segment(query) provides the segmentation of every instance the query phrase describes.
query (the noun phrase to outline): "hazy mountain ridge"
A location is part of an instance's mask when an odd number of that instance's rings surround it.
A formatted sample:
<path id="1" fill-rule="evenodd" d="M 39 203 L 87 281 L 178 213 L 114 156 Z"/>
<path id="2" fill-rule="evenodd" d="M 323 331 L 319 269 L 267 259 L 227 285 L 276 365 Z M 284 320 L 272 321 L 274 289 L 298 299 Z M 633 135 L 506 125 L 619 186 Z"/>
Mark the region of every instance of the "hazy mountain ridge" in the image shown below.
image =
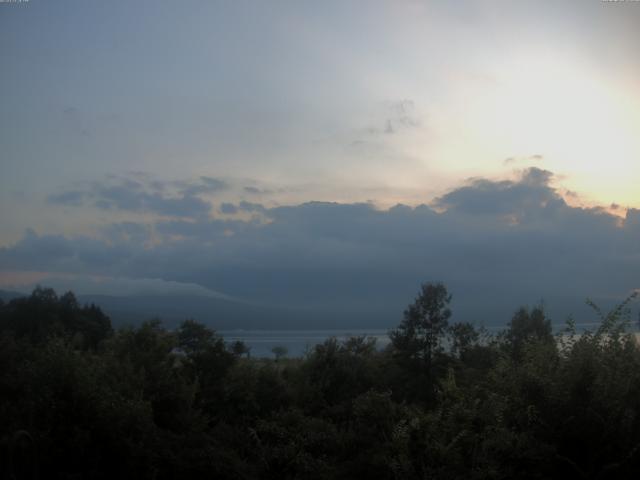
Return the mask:
<path id="1" fill-rule="evenodd" d="M 196 295 L 172 294 L 167 295 L 151 294 L 117 295 L 93 294 L 77 294 L 79 304 L 94 304 L 100 307 L 111 319 L 115 326 L 138 325 L 145 320 L 159 317 L 167 326 L 174 326 L 184 319 L 192 318 L 217 330 L 245 330 L 380 329 L 390 328 L 397 323 L 400 317 L 398 311 L 402 311 L 402 301 L 383 306 L 376 304 L 357 304 L 342 308 L 313 305 L 277 306 Z M 466 321 L 489 327 L 504 327 L 519 304 L 531 304 L 540 302 L 498 302 L 488 315 L 485 308 L 481 317 L 474 308 L 475 301 L 454 296 L 452 304 L 453 316 L 457 321 Z M 560 297 L 543 302 L 555 329 L 562 327 L 570 315 L 579 325 L 589 325 L 597 320 L 592 310 L 580 299 L 569 297 Z M 6 302 L 29 294 L 8 290 L 0 290 L 0 299 Z M 605 310 L 615 304 L 618 299 L 594 298 Z M 637 318 L 638 313 L 633 310 L 632 319 Z"/>

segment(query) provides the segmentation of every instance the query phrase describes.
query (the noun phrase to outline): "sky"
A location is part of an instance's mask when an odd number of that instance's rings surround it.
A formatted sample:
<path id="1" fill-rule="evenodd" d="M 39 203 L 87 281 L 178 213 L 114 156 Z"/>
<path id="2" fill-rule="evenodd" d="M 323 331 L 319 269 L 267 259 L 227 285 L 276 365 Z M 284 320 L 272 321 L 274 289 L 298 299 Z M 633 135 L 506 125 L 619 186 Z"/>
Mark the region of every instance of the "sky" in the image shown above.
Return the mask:
<path id="1" fill-rule="evenodd" d="M 300 304 L 329 311 L 381 311 L 376 302 L 396 309 L 413 296 L 421 281 L 446 281 L 456 296 L 488 313 L 497 302 L 513 310 L 519 302 L 553 299 L 566 310 L 584 297 L 621 298 L 640 286 L 640 194 L 637 185 L 640 180 L 640 2 L 574 1 L 227 1 L 33 1 L 0 4 L 0 288 L 25 288 L 37 282 L 65 285 L 94 292 L 183 291 L 278 305 Z"/>

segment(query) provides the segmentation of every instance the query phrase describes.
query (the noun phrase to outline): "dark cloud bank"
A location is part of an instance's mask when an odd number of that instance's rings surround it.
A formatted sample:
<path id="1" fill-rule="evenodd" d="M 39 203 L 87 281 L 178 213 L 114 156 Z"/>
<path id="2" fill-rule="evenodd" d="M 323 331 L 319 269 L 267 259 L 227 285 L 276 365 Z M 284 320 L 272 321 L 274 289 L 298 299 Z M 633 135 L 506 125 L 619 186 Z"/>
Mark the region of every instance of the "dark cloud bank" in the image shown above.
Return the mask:
<path id="1" fill-rule="evenodd" d="M 213 219 L 203 214 L 205 201 L 183 188 L 180 206 L 166 204 L 154 197 L 110 190 L 97 192 L 93 201 L 104 199 L 119 208 L 137 209 L 142 205 L 176 217 L 149 224 L 125 223 L 105 226 L 103 239 L 39 235 L 30 230 L 18 244 L 0 250 L 0 264 L 9 269 L 87 273 L 119 277 L 152 278 L 195 283 L 259 305 L 288 308 L 291 314 L 286 326 L 312 327 L 385 327 L 395 325 L 422 281 L 444 281 L 453 293 L 454 318 L 492 325 L 504 324 L 518 305 L 535 303 L 543 299 L 555 322 L 561 323 L 572 312 L 582 321 L 594 320 L 583 307 L 585 296 L 612 302 L 640 286 L 640 210 L 629 210 L 623 219 L 601 210 L 569 207 L 551 184 L 552 173 L 532 167 L 517 181 L 474 180 L 427 205 L 412 207 L 398 205 L 383 212 L 368 204 L 306 203 L 301 205 L 272 208 L 249 202 L 221 205 L 226 214 L 244 213 L 245 219 Z M 236 319 L 238 328 L 279 326 L 276 318 L 269 316 L 266 325 L 260 318 Z M 54 200 L 67 205 L 79 205 L 86 196 L 63 195 Z M 259 308 L 252 313 L 259 318 Z"/>
<path id="2" fill-rule="evenodd" d="M 156 181 L 145 181 L 144 174 L 132 174 L 142 179 L 113 179 L 109 182 L 94 182 L 88 188 L 67 191 L 49 196 L 47 201 L 51 204 L 76 207 L 90 205 L 103 210 L 115 210 L 135 212 L 144 212 L 167 216 L 188 217 L 196 218 L 208 215 L 211 207 L 209 203 L 201 198 L 200 195 L 216 193 L 229 187 L 223 180 L 203 176 L 195 181 L 174 181 L 170 182 Z"/>

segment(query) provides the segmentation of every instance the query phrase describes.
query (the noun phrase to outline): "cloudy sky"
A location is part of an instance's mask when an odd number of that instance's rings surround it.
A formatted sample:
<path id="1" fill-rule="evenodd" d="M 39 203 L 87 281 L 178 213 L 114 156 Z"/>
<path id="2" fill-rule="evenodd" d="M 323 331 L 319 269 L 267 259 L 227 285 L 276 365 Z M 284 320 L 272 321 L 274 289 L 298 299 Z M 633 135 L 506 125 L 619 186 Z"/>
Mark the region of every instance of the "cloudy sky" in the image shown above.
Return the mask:
<path id="1" fill-rule="evenodd" d="M 412 297 L 421 281 L 444 280 L 457 295 L 480 309 L 546 299 L 621 298 L 640 285 L 640 57 L 640 2 L 570 1 L 239 1 L 31 1 L 0 4 L 0 288 L 17 288 L 54 279 L 81 279 L 80 288 L 106 291 L 136 284 L 185 289 L 249 301 L 360 310 L 377 303 L 396 308 Z"/>

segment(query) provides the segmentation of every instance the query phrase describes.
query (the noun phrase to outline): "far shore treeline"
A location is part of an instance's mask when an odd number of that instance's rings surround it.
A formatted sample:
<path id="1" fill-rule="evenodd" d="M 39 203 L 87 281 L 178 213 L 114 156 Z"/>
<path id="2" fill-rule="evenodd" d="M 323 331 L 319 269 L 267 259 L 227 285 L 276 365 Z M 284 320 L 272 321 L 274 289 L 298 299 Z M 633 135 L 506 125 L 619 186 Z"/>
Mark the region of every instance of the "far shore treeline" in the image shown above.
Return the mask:
<path id="1" fill-rule="evenodd" d="M 285 349 L 274 349 L 274 358 L 255 358 L 243 341 L 228 342 L 201 322 L 186 319 L 175 329 L 168 329 L 157 319 L 116 330 L 98 305 L 80 305 L 72 292 L 58 296 L 53 290 L 39 287 L 29 296 L 0 302 L 0 479 L 93 479 L 128 478 L 155 479 L 380 479 L 635 478 L 640 468 L 640 348 L 631 330 L 631 296 L 608 314 L 591 304 L 599 324 L 594 331 L 577 333 L 571 320 L 555 336 L 542 306 L 517 308 L 504 331 L 492 334 L 471 324 L 455 322 L 455 303 L 443 283 L 423 284 L 398 326 L 389 332 L 390 344 L 381 349 L 371 337 L 329 338 L 300 357 L 289 358 Z"/>

